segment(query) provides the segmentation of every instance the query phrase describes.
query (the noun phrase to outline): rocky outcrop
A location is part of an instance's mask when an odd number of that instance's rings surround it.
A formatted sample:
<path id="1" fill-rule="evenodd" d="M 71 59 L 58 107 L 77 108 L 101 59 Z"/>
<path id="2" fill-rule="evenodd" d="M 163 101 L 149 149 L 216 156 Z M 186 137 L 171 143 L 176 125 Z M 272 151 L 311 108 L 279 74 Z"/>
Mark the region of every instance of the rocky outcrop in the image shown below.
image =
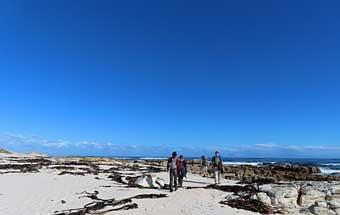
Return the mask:
<path id="1" fill-rule="evenodd" d="M 12 154 L 12 153 L 2 148 L 0 148 L 0 153 L 7 154 Z"/>
<path id="2" fill-rule="evenodd" d="M 324 176 L 319 174 L 321 170 L 317 167 L 297 165 L 285 164 L 270 164 L 272 165 L 254 166 L 247 165 L 235 166 L 225 166 L 224 171 L 226 175 L 226 179 L 230 179 L 239 180 L 245 183 L 256 183 L 261 184 L 272 183 L 276 183 L 280 181 L 340 181 L 340 177 L 334 176 Z"/>
<path id="3" fill-rule="evenodd" d="M 278 208 L 282 208 L 289 214 L 297 214 L 297 211 L 303 211 L 303 214 L 326 215 L 340 215 L 340 204 L 339 191 L 340 185 L 336 182 L 291 182 L 293 183 L 272 184 L 268 184 L 259 186 L 256 194 L 253 194 L 252 198 L 261 202 L 265 205 L 274 207 Z"/>
<path id="4" fill-rule="evenodd" d="M 155 176 L 156 175 L 144 175 L 139 177 L 138 177 L 135 182 L 135 184 L 137 187 L 148 188 L 153 188 L 160 189 L 164 187 L 165 186 L 165 182 L 164 180 L 160 178 Z"/>
<path id="5" fill-rule="evenodd" d="M 328 207 L 322 207 L 315 205 L 314 205 L 309 208 L 311 209 L 309 209 L 312 214 L 319 215 L 334 215 L 338 214 L 336 212 L 332 210 L 327 208 Z"/>
<path id="6" fill-rule="evenodd" d="M 289 164 L 278 164 L 268 164 L 255 166 L 249 165 L 224 165 L 224 178 L 231 180 L 238 180 L 244 183 L 253 184 L 251 183 L 261 184 L 276 183 L 282 181 L 340 181 L 340 177 L 335 175 L 320 175 L 321 172 L 319 168 L 311 165 Z M 192 160 L 187 162 L 188 166 L 188 171 L 195 174 L 200 174 L 200 160 Z M 212 170 L 210 168 L 209 171 L 211 177 L 213 174 Z"/>
<path id="7" fill-rule="evenodd" d="M 269 185 L 264 185 L 259 187 L 259 190 L 264 193 L 269 197 L 271 201 L 271 205 L 275 206 L 279 206 L 285 208 L 293 208 L 297 207 L 297 201 L 299 193 L 298 192 L 298 187 L 293 184 L 285 185 L 267 184 Z"/>
<path id="8" fill-rule="evenodd" d="M 228 165 L 224 165 L 224 178 L 232 180 L 238 180 L 242 183 L 253 184 L 251 183 L 262 184 L 277 183 L 281 181 L 340 181 L 340 177 L 332 175 L 328 176 L 320 175 L 321 172 L 319 168 L 311 165 L 300 165 L 288 164 L 282 163 L 284 164 L 270 164 L 254 166 L 248 165 L 234 165 L 236 166 Z M 200 160 L 187 160 L 188 172 L 195 174 L 200 174 Z M 155 166 L 158 171 L 164 170 L 167 162 L 163 160 L 157 161 L 142 161 L 146 163 L 144 164 Z M 211 177 L 214 174 L 210 168 L 209 171 Z"/>
<path id="9" fill-rule="evenodd" d="M 26 154 L 29 156 L 36 157 L 49 157 L 47 155 L 35 152 L 30 152 Z"/>
<path id="10" fill-rule="evenodd" d="M 224 175 L 226 179 L 237 180 L 248 184 L 255 183 L 259 184 L 276 183 L 280 181 L 340 181 L 340 177 L 336 176 L 328 176 L 320 175 L 321 172 L 319 168 L 311 165 L 305 165 L 283 164 L 269 164 L 265 165 L 260 165 L 256 166 L 246 165 L 234 165 L 236 166 L 228 165 L 224 165 Z M 195 174 L 200 174 L 200 160 L 191 160 L 187 161 L 188 167 L 188 171 Z M 209 170 L 211 175 L 213 171 Z"/>
<path id="11" fill-rule="evenodd" d="M 108 178 L 119 183 L 127 185 L 129 187 L 147 188 L 154 189 L 164 189 L 166 186 L 165 181 L 162 179 L 153 174 L 146 174 L 134 176 L 130 176 L 122 174 L 123 173 L 114 172 L 112 175 L 108 176 Z"/>
<path id="12" fill-rule="evenodd" d="M 320 201 L 325 200 L 326 194 L 326 192 L 323 192 L 316 189 L 315 187 L 311 186 L 302 186 L 301 190 L 300 188 L 301 196 L 298 203 L 298 204 L 303 207 L 309 207 L 313 205 L 316 201 Z"/>
<path id="13" fill-rule="evenodd" d="M 264 204 L 265 205 L 270 206 L 272 205 L 271 198 L 264 192 L 260 192 L 256 194 L 253 198 L 258 200 Z"/>

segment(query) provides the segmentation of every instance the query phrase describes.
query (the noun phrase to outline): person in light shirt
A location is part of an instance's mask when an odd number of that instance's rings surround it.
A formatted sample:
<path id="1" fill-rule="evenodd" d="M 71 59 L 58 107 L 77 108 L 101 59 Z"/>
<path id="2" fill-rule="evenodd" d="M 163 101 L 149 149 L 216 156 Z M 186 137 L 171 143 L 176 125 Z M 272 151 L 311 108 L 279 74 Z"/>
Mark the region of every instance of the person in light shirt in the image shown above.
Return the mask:
<path id="1" fill-rule="evenodd" d="M 178 170 L 178 163 L 177 154 L 178 153 L 174 152 L 172 153 L 172 157 L 169 158 L 167 164 L 167 170 L 169 173 L 170 183 L 169 181 L 170 192 L 173 192 L 174 189 L 177 190 Z"/>
<path id="2" fill-rule="evenodd" d="M 223 162 L 221 158 L 220 154 L 217 150 L 215 153 L 215 156 L 213 156 L 211 161 L 212 163 L 213 170 L 214 172 L 215 184 L 221 184 L 221 174 L 223 171 Z"/>
<path id="3" fill-rule="evenodd" d="M 208 159 L 204 156 L 202 156 L 201 159 L 200 168 L 201 166 L 201 175 L 204 177 L 208 177 L 208 169 L 209 163 Z"/>

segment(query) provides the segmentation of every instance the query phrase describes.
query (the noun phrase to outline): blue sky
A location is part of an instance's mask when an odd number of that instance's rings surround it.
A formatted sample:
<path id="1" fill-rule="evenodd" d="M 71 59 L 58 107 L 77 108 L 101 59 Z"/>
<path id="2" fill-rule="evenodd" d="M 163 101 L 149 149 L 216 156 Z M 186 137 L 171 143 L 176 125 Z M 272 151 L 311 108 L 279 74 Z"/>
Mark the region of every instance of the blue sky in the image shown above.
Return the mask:
<path id="1" fill-rule="evenodd" d="M 0 48 L 0 147 L 22 152 L 39 151 L 54 155 L 116 155 L 165 156 L 176 150 L 190 156 L 213 153 L 217 148 L 224 156 L 243 157 L 330 157 L 335 158 L 340 156 L 340 102 L 338 98 L 340 90 L 340 14 L 340 2 L 336 1 L 184 1 L 78 1 L 26 1 L 14 1 L 4 0 L 0 9 Z"/>

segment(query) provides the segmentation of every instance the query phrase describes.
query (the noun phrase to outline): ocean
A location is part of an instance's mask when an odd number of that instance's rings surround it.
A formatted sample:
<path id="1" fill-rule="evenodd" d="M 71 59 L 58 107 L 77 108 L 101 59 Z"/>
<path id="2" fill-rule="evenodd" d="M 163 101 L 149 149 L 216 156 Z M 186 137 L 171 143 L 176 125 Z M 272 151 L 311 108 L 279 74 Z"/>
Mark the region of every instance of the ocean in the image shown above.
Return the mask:
<path id="1" fill-rule="evenodd" d="M 310 165 L 318 167 L 321 171 L 321 174 L 325 175 L 329 175 L 331 174 L 340 176 L 340 159 L 302 159 L 282 158 L 222 158 L 225 165 L 254 165 L 254 166 L 267 164 L 282 163 L 296 164 L 305 165 Z M 137 160 L 135 159 L 146 160 L 166 160 L 166 157 L 114 157 L 112 158 L 126 159 L 131 160 L 129 159 Z M 188 157 L 185 159 L 189 160 L 196 159 L 200 159 L 200 157 Z M 207 158 L 210 159 L 212 158 Z"/>

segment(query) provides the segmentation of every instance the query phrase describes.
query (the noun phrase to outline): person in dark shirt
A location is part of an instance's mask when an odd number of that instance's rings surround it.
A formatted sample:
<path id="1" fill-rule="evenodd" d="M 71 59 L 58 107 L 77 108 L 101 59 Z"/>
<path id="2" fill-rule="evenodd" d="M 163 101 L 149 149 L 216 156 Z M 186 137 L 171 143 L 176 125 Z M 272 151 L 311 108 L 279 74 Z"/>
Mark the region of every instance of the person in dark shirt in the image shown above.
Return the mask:
<path id="1" fill-rule="evenodd" d="M 177 163 L 178 180 L 179 187 L 182 187 L 183 185 L 183 180 L 184 176 L 186 178 L 187 171 L 187 167 L 186 162 L 184 159 L 183 155 L 180 155 L 180 156 Z"/>

